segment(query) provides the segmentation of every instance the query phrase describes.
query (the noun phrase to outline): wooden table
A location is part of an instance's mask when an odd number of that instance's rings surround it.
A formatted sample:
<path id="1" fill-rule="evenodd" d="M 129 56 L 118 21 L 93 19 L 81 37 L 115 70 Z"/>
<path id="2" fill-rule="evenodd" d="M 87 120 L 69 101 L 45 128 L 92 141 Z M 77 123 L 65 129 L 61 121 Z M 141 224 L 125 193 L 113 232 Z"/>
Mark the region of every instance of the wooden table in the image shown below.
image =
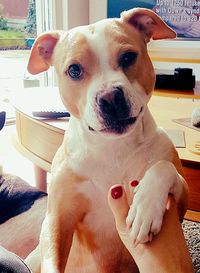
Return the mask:
<path id="1" fill-rule="evenodd" d="M 192 110 L 196 107 L 200 107 L 200 100 L 196 100 L 189 98 L 177 98 L 154 96 L 150 99 L 149 107 L 158 125 L 166 129 L 174 129 L 183 131 L 185 135 L 185 139 L 186 147 L 182 148 L 176 148 L 181 159 L 187 179 L 189 184 L 190 192 L 189 209 L 194 210 L 190 213 L 195 214 L 193 211 L 200 211 L 200 154 L 193 153 L 190 148 L 197 142 L 200 141 L 200 132 L 198 131 L 173 122 L 172 119 L 186 117 L 190 117 Z M 16 118 L 17 138 L 15 141 L 15 145 L 20 152 L 28 158 L 36 165 L 37 181 L 37 186 L 43 189 L 47 188 L 46 187 L 45 174 L 50 171 L 50 169 L 52 160 L 55 153 L 62 142 L 64 133 L 67 128 L 67 119 L 57 120 L 39 120 L 35 119 L 28 113 L 17 107 L 16 110 Z"/>

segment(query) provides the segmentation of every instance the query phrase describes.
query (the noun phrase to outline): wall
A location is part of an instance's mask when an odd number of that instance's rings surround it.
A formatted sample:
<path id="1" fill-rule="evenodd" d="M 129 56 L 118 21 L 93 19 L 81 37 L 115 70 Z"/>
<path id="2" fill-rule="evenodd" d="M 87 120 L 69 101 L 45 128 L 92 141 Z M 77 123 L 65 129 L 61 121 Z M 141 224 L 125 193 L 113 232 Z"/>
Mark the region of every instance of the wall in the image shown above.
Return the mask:
<path id="1" fill-rule="evenodd" d="M 70 29 L 77 26 L 89 24 L 89 0 L 63 0 L 63 8 L 62 12 L 63 16 L 63 27 L 65 30 Z"/>
<path id="2" fill-rule="evenodd" d="M 107 18 L 107 0 L 100 0 L 102 1 L 96 0 L 90 0 L 89 7 L 89 22 L 92 23 L 96 22 L 97 21 L 102 19 Z"/>

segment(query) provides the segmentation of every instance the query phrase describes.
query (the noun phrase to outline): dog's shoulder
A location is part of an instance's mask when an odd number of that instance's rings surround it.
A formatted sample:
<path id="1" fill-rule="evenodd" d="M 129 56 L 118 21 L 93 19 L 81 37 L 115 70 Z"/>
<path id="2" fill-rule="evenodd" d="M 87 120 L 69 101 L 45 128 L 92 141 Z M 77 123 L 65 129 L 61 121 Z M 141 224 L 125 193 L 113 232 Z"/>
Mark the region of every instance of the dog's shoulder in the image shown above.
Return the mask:
<path id="1" fill-rule="evenodd" d="M 157 159 L 165 159 L 171 161 L 172 161 L 175 156 L 177 156 L 176 148 L 175 147 L 173 142 L 167 133 L 163 128 L 158 127 L 156 131 L 156 133 L 152 139 L 151 138 L 150 148 L 152 152 L 153 157 Z"/>
<path id="2" fill-rule="evenodd" d="M 161 144 L 167 147 L 168 148 L 173 148 L 174 146 L 173 142 L 166 130 L 164 128 L 158 127 L 156 131 L 156 135 L 155 136 L 157 140 L 157 143 Z"/>
<path id="3" fill-rule="evenodd" d="M 40 199 L 41 198 L 46 197 L 47 194 L 31 186 L 26 182 L 20 178 L 16 176 L 7 174 L 4 174 L 0 176 L 0 224 L 4 223 L 5 222 L 11 218 L 24 212 L 30 209 L 36 200 Z"/>

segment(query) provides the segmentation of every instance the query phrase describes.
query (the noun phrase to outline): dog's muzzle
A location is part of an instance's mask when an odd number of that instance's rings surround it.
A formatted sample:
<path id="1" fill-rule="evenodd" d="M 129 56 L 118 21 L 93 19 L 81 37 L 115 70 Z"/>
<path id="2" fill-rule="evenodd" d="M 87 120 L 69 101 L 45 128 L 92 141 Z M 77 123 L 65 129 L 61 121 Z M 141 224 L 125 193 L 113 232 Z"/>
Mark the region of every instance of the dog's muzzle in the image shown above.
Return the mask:
<path id="1" fill-rule="evenodd" d="M 135 117 L 130 116 L 131 111 L 131 107 L 129 102 L 125 97 L 124 93 L 121 87 L 116 87 L 110 92 L 105 93 L 101 93 L 101 92 L 97 94 L 96 101 L 98 109 L 99 114 L 101 118 L 102 130 L 101 128 L 100 132 L 109 133 L 121 134 L 127 131 L 128 127 L 133 124 L 134 124 L 137 118 Z M 89 127 L 90 131 L 95 131 L 93 128 Z"/>

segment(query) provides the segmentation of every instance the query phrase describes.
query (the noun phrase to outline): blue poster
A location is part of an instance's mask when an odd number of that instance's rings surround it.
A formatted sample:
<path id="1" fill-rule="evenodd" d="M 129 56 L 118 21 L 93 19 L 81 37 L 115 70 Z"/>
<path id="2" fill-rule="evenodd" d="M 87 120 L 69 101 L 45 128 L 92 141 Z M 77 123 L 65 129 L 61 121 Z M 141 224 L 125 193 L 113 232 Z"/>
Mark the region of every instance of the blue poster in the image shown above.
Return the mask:
<path id="1" fill-rule="evenodd" d="M 142 1 L 136 0 L 107 0 L 108 6 L 107 14 L 108 18 L 119 17 L 122 11 L 137 7 L 147 8 L 151 9 L 165 21 L 171 28 L 175 30 L 178 38 L 183 38 L 191 40 L 200 40 L 200 0 L 140 0 Z"/>
<path id="2" fill-rule="evenodd" d="M 120 17 L 119 16 L 122 11 L 137 7 L 143 7 L 151 9 L 156 5 L 156 0 L 140 0 L 142 1 L 136 0 L 108 0 L 108 7 L 107 14 L 108 18 L 116 17 Z"/>

